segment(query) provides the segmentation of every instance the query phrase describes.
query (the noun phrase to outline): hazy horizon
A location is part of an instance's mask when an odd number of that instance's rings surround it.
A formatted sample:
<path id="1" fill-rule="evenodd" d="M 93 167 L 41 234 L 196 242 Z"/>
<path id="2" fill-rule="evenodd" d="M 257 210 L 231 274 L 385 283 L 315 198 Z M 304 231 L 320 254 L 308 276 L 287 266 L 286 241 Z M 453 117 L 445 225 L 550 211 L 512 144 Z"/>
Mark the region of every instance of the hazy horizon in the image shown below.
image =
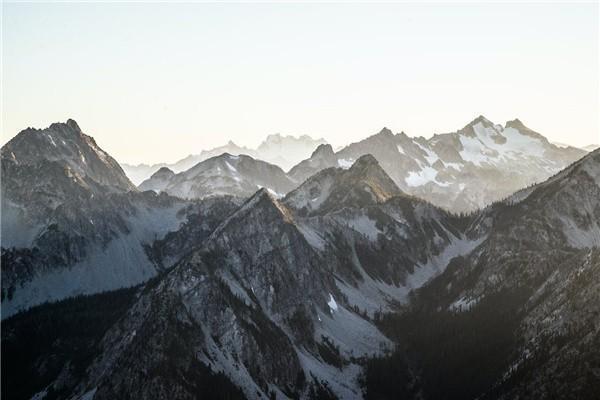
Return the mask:
<path id="1" fill-rule="evenodd" d="M 496 124 L 517 118 L 552 141 L 580 147 L 599 142 L 598 3 L 557 4 L 336 4 L 77 4 L 3 3 L 2 144 L 27 127 L 45 128 L 52 123 L 74 118 L 85 132 L 95 137 L 99 145 L 120 161 L 131 164 L 169 162 L 233 141 L 240 146 L 256 147 L 268 134 L 321 137 L 338 147 L 377 133 L 383 126 L 413 136 L 425 136 L 456 131 L 481 113 Z"/>
<path id="2" fill-rule="evenodd" d="M 173 159 L 160 160 L 153 162 L 140 161 L 138 162 L 130 162 L 116 158 L 119 163 L 131 165 L 142 165 L 169 164 L 177 162 L 191 155 L 197 155 L 204 151 L 211 150 L 215 148 L 224 146 L 231 142 L 241 147 L 246 147 L 254 151 L 262 141 L 266 140 L 268 136 L 278 134 L 282 136 L 291 136 L 295 138 L 305 135 L 316 141 L 322 139 L 327 140 L 323 137 L 319 137 L 308 134 L 304 134 L 282 133 L 278 132 L 274 134 L 267 134 L 255 145 L 243 145 L 231 139 L 223 139 L 223 142 L 212 147 L 200 148 L 192 150 L 188 153 L 180 157 Z M 383 126 L 351 142 L 339 143 L 333 143 L 326 141 L 335 149 L 342 148 L 356 141 L 359 141 L 373 135 L 379 133 L 382 129 L 386 128 L 390 129 L 388 126 Z M 461 126 L 454 129 L 432 133 L 429 135 L 418 135 L 427 138 L 429 138 L 436 134 L 452 133 L 461 129 L 467 124 L 479 116 L 475 116 L 467 121 Z M 106 151 L 98 137 L 102 137 L 102 135 L 97 135 L 89 131 L 74 118 L 69 118 L 75 120 L 85 134 L 92 136 L 101 148 Z M 395 135 L 401 132 L 406 134 L 410 137 L 418 137 L 405 131 L 391 129 Z M 552 141 L 551 142 L 558 145 L 568 145 L 578 147 L 566 142 Z M 48 126 L 39 127 L 33 126 L 23 128 L 45 129 L 49 127 L 50 123 Z M 491 122 L 504 126 L 507 121 L 502 122 L 491 120 Z M 13 137 L 3 140 L 2 146 Z M 527 126 L 535 131 L 535 129 L 527 125 L 526 121 L 521 121 Z M 52 123 L 65 123 L 66 121 L 55 121 Z M 587 145 L 597 145 L 600 143 L 590 143 Z M 488 120 L 487 116 L 483 115 Z M 112 152 L 108 151 L 109 155 Z M 587 146 L 585 145 L 579 148 Z"/>

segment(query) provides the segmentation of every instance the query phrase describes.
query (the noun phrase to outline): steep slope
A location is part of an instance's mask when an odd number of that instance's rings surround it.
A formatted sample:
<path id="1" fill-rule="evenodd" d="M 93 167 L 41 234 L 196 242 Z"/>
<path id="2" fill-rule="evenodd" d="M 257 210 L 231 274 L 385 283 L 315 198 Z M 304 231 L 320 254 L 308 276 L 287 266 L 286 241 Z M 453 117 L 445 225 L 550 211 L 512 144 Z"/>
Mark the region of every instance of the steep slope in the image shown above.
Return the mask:
<path id="1" fill-rule="evenodd" d="M 374 318 L 406 301 L 409 292 L 445 269 L 448 260 L 474 246 L 462 233 L 466 222 L 420 200 L 402 194 L 372 156 L 364 156 L 348 169 L 330 169 L 332 184 L 327 191 L 333 196 L 328 204 L 339 203 L 339 207 L 317 208 L 309 216 L 294 205 L 292 194 L 280 202 L 263 187 L 213 230 L 198 227 L 193 214 L 179 231 L 167 235 L 152 247 L 166 259 L 174 259 L 177 252 L 185 254 L 168 274 L 147 287 L 121 321 L 112 327 L 101 342 L 99 353 L 74 392 L 99 399 L 125 395 L 134 398 L 199 398 L 206 390 L 195 372 L 208 370 L 212 374 L 223 374 L 248 397 L 307 398 L 329 396 L 344 398 L 361 398 L 360 377 L 365 357 L 379 355 L 391 344 L 374 325 Z M 231 210 L 229 199 L 211 198 L 204 200 Z M 298 188 L 299 193 L 320 179 L 317 175 Z M 61 391 L 65 382 L 56 379 L 51 390 Z M 194 247 L 194 237 L 205 237 L 210 230 L 209 237 Z M 210 222 L 210 212 L 197 217 Z"/>
<path id="2" fill-rule="evenodd" d="M 231 195 L 243 197 L 247 197 L 254 193 L 258 188 L 265 187 L 280 197 L 295 186 L 293 182 L 279 167 L 263 161 L 257 160 L 245 155 L 235 156 L 226 153 L 201 162 L 189 170 L 173 175 L 164 172 L 147 180 L 140 185 L 140 189 L 162 191 L 175 196 L 188 199 L 220 195 Z"/>
<path id="3" fill-rule="evenodd" d="M 296 227 L 291 213 L 265 190 L 261 189 L 213 232 L 203 249 L 193 252 L 182 260 L 168 276 L 146 290 L 124 318 L 109 331 L 102 343 L 103 352 L 88 370 L 90 376 L 76 389 L 79 394 L 92 393 L 96 399 L 112 398 L 119 393 L 135 398 L 199 398 L 205 389 L 184 383 L 193 381 L 194 371 L 202 365 L 225 374 L 250 398 L 273 395 L 280 397 L 305 396 L 311 388 L 321 386 L 325 380 L 329 389 L 345 397 L 355 397 L 360 395 L 356 377 L 358 369 L 349 355 L 373 354 L 386 341 L 370 323 L 344 307 L 343 299 L 328 272 L 321 267 L 320 259 Z M 153 376 L 151 386 L 144 377 L 148 373 Z M 352 325 L 354 332 L 347 330 Z"/>
<path id="4" fill-rule="evenodd" d="M 466 256 L 453 260 L 443 273 L 417 292 L 408 311 L 388 319 L 384 328 L 401 342 L 418 370 L 425 398 L 515 398 L 524 396 L 538 398 L 588 398 L 600 388 L 600 377 L 587 371 L 600 367 L 600 361 L 593 346 L 600 342 L 600 326 L 593 322 L 600 313 L 597 271 L 600 263 L 600 152 L 596 150 L 541 184 L 531 187 L 487 208 L 475 220 L 467 234 L 471 237 L 483 237 L 481 244 Z M 486 367 L 476 370 L 471 369 L 473 364 Z M 447 332 L 465 332 L 452 336 Z"/>
<path id="5" fill-rule="evenodd" d="M 371 155 L 360 157 L 349 169 L 331 168 L 324 170 L 307 180 L 284 198 L 283 203 L 294 212 L 298 226 L 316 251 L 323 255 L 337 279 L 338 286 L 347 295 L 352 306 L 370 315 L 393 308 L 395 304 L 403 303 L 411 290 L 422 285 L 445 268 L 451 258 L 467 253 L 480 242 L 481 238 L 469 239 L 463 234 L 468 218 L 457 218 L 417 198 L 402 193 Z"/>
<path id="6" fill-rule="evenodd" d="M 501 199 L 519 189 L 544 180 L 584 155 L 585 151 L 571 147 L 563 148 L 555 145 L 517 120 L 507 122 L 505 126 L 495 125 L 484 117 L 480 116 L 457 132 L 432 136 L 430 139 L 409 137 L 402 132 L 396 136 L 386 127 L 377 134 L 347 146 L 336 153 L 334 157 L 307 160 L 290 171 L 297 181 L 302 181 L 325 167 L 341 166 L 347 168 L 363 154 L 372 154 L 402 191 L 425 199 L 441 207 L 457 212 L 471 211 Z"/>

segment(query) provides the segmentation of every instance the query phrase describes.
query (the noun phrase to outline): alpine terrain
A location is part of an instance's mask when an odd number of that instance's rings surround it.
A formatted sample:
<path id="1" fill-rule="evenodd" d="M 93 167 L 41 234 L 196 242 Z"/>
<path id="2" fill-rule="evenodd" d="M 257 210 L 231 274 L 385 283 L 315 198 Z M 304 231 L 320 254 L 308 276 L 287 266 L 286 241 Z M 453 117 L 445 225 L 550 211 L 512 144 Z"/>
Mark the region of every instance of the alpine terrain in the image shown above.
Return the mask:
<path id="1" fill-rule="evenodd" d="M 434 204 L 456 212 L 470 212 L 499 200 L 522 188 L 544 180 L 584 155 L 587 151 L 571 147 L 561 147 L 551 143 L 543 136 L 528 128 L 518 118 L 503 125 L 494 124 L 481 115 L 457 132 L 433 135 L 429 140 L 422 137 L 409 137 L 403 132 L 395 134 L 385 127 L 378 133 L 359 142 L 351 144 L 334 153 L 331 148 L 321 147 L 308 159 L 303 161 L 290 170 L 290 176 L 300 182 L 326 167 L 338 166 L 346 168 L 362 155 L 372 154 L 403 192 L 427 199 Z"/>
<path id="2" fill-rule="evenodd" d="M 289 171 L 249 155 L 221 152 L 179 171 L 164 166 L 135 188 L 119 165 L 71 120 L 42 130 L 26 129 L 2 147 L 2 397 L 29 399 L 398 399 L 435 399 L 594 398 L 600 389 L 600 224 L 600 149 L 587 153 L 554 145 L 516 120 L 500 127 L 480 117 L 458 132 L 422 139 L 384 131 L 336 152 L 326 143 L 316 145 Z M 258 150 L 275 158 L 288 139 L 271 137 Z"/>

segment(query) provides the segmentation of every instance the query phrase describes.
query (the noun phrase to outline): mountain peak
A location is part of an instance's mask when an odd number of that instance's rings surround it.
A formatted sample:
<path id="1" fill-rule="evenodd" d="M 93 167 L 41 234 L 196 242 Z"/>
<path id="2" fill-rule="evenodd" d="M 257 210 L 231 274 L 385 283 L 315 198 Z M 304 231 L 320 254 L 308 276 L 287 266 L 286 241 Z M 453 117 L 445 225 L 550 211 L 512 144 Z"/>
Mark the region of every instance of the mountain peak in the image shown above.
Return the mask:
<path id="1" fill-rule="evenodd" d="M 329 144 L 320 144 L 314 151 L 311 156 L 311 158 L 319 156 L 327 156 L 334 155 L 333 147 Z"/>
<path id="2" fill-rule="evenodd" d="M 367 167 L 371 166 L 375 166 L 379 168 L 381 168 L 378 161 L 377 160 L 373 155 L 369 154 L 365 154 L 357 159 L 351 167 L 350 170 L 356 170 Z"/>
<path id="3" fill-rule="evenodd" d="M 383 127 L 378 133 L 377 135 L 392 136 L 393 136 L 393 132 L 388 128 L 387 127 Z"/>
<path id="4" fill-rule="evenodd" d="M 216 237 L 220 236 L 222 232 L 233 227 L 235 229 L 246 224 L 240 224 L 241 221 L 246 221 L 250 220 L 254 221 L 252 225 L 252 229 L 257 229 L 262 224 L 270 224 L 276 216 L 283 217 L 283 221 L 288 222 L 292 222 L 292 216 L 288 209 L 279 202 L 269 191 L 269 189 L 262 187 L 243 203 L 242 206 L 229 217 L 213 232 L 212 237 Z"/>
<path id="5" fill-rule="evenodd" d="M 66 123 L 67 127 L 68 126 L 79 133 L 83 133 L 82 132 L 79 126 L 76 121 L 72 119 L 68 119 Z"/>
<path id="6" fill-rule="evenodd" d="M 72 119 L 69 119 L 65 122 L 55 122 L 51 124 L 48 128 L 41 130 L 37 129 L 33 130 L 39 132 L 44 132 L 50 134 L 64 134 L 71 135 L 74 133 L 80 135 L 83 133 L 76 121 Z"/>
<path id="7" fill-rule="evenodd" d="M 42 175 L 47 182 L 57 179 L 65 178 L 65 186 L 55 189 L 64 193 L 71 191 L 82 190 L 95 194 L 114 191 L 128 191 L 136 189 L 126 176 L 116 160 L 98 146 L 92 137 L 83 134 L 77 123 L 70 118 L 66 123 L 54 123 L 44 129 L 27 129 L 21 132 L 2 147 L 2 159 L 11 161 L 24 168 L 38 167 L 44 163 L 52 163 L 60 166 L 60 173 L 54 177 L 49 175 L 58 173 L 47 170 L 41 171 Z M 72 175 L 80 176 L 81 180 L 71 179 Z M 25 188 L 28 183 L 22 183 Z M 36 179 L 40 177 L 31 177 Z"/>
<path id="8" fill-rule="evenodd" d="M 159 170 L 154 173 L 151 177 L 166 177 L 175 175 L 175 172 L 170 169 L 167 167 L 161 167 Z"/>
<path id="9" fill-rule="evenodd" d="M 262 187 L 256 191 L 250 198 L 249 201 L 252 201 L 253 199 L 257 199 L 257 200 L 262 198 L 267 197 L 271 200 L 274 200 L 270 193 L 268 189 L 264 187 Z"/>
<path id="10" fill-rule="evenodd" d="M 506 122 L 505 126 L 507 127 L 511 127 L 515 129 L 519 130 L 523 128 L 525 129 L 529 129 L 524 125 L 520 119 L 516 118 L 512 120 Z"/>
<path id="11" fill-rule="evenodd" d="M 504 127 L 508 128 L 512 128 L 518 130 L 521 134 L 532 137 L 536 138 L 541 139 L 544 141 L 547 141 L 546 137 L 534 131 L 528 127 L 524 125 L 522 121 L 517 118 L 513 119 L 515 120 L 507 121 Z"/>
<path id="12" fill-rule="evenodd" d="M 332 168 L 325 169 L 309 178 L 301 185 L 286 196 L 284 203 L 301 213 L 325 213 L 347 207 L 352 208 L 360 208 L 374 204 L 381 203 L 394 196 L 402 194 L 402 192 L 371 154 L 367 154 L 358 158 L 348 170 Z"/>
<path id="13" fill-rule="evenodd" d="M 365 184 L 369 187 L 377 202 L 383 201 L 388 198 L 402 193 L 398 187 L 381 166 L 376 158 L 372 154 L 367 154 L 360 157 L 351 167 L 347 172 L 345 179 L 346 183 L 352 185 L 360 185 Z"/>
<path id="14" fill-rule="evenodd" d="M 477 117 L 472 121 L 468 124 L 467 123 L 466 127 L 472 127 L 479 123 L 483 124 L 484 126 L 489 127 L 494 125 L 491 121 L 484 116 L 482 115 L 480 115 Z"/>

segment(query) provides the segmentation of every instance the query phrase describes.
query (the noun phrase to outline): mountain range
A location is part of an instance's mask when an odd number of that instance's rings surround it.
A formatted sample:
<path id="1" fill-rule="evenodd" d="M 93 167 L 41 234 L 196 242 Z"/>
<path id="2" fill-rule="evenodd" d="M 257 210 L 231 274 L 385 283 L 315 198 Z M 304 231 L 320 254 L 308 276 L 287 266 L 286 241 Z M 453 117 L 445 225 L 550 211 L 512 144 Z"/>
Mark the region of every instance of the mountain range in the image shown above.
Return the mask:
<path id="1" fill-rule="evenodd" d="M 322 143 L 286 174 L 281 168 L 247 155 L 217 154 L 180 173 L 164 167 L 137 188 L 129 181 L 121 167 L 71 120 L 42 130 L 26 129 L 2 147 L 2 397 L 15 398 L 101 399 L 106 398 L 296 398 L 441 399 L 592 398 L 600 387 L 600 358 L 595 350 L 600 343 L 600 149 L 589 153 L 557 147 L 516 120 L 499 127 L 480 117 L 459 131 L 425 139 L 384 131 L 337 151 Z"/>
<path id="2" fill-rule="evenodd" d="M 200 162 L 213 157 L 226 153 L 233 155 L 247 155 L 276 165 L 285 170 L 287 170 L 302 160 L 308 157 L 315 148 L 319 145 L 326 142 L 322 139 L 314 139 L 307 135 L 297 137 L 289 135 L 274 134 L 268 136 L 254 149 L 238 145 L 231 141 L 224 145 L 208 150 L 203 150 L 198 154 L 192 154 L 172 164 L 162 163 L 150 165 L 146 164 L 131 165 L 125 163 L 121 165 L 129 178 L 137 185 L 147 179 L 161 168 L 165 167 L 175 172 L 182 172 L 187 170 Z"/>
<path id="3" fill-rule="evenodd" d="M 294 166 L 287 173 L 289 184 L 283 185 L 283 171 L 275 173 L 275 166 L 259 180 L 253 179 L 255 167 L 250 167 L 250 156 L 243 157 L 249 169 L 246 174 L 243 167 L 235 171 L 225 166 L 217 167 L 214 160 L 193 168 L 207 170 L 200 175 L 192 172 L 177 176 L 162 169 L 140 184 L 140 189 L 162 191 L 179 196 L 201 198 L 210 194 L 226 193 L 234 195 L 241 195 L 240 185 L 247 187 L 243 194 L 247 196 L 257 187 L 265 186 L 278 193 L 284 194 L 316 173 L 330 167 L 348 168 L 356 160 L 367 153 L 373 155 L 402 191 L 426 199 L 436 205 L 454 212 L 471 212 L 508 196 L 515 191 L 544 180 L 584 155 L 586 151 L 572 147 L 559 146 L 550 142 L 543 136 L 529 129 L 519 120 L 508 121 L 504 126 L 494 124 L 481 115 L 457 132 L 433 135 L 429 140 L 421 137 L 413 138 L 403 133 L 394 134 L 387 128 L 359 142 L 353 143 L 335 152 L 330 144 L 322 144 L 315 148 L 311 155 Z M 189 194 L 189 189 L 174 189 L 183 180 L 189 185 L 195 185 L 196 190 Z M 236 154 L 239 149 L 232 149 L 233 153 L 223 153 L 223 157 Z M 206 174 L 215 177 L 210 182 L 205 179 Z M 265 143 L 275 143 L 272 136 Z M 208 165 L 215 165 L 216 169 L 211 170 Z M 255 158 L 254 163 L 261 163 Z"/>
<path id="4" fill-rule="evenodd" d="M 351 144 L 334 153 L 330 147 L 321 147 L 308 159 L 295 166 L 290 172 L 290 176 L 299 182 L 325 167 L 337 166 L 346 167 L 363 154 L 372 154 L 402 191 L 428 200 L 441 207 L 457 212 L 469 212 L 499 200 L 522 188 L 544 180 L 584 155 L 586 151 L 571 147 L 560 147 L 551 143 L 544 137 L 528 128 L 518 119 L 508 122 L 503 126 L 494 124 L 481 115 L 457 132 L 433 135 L 429 140 L 421 137 L 413 138 L 403 133 L 394 134 L 387 128 L 382 129 L 379 133 L 359 142 Z"/>

